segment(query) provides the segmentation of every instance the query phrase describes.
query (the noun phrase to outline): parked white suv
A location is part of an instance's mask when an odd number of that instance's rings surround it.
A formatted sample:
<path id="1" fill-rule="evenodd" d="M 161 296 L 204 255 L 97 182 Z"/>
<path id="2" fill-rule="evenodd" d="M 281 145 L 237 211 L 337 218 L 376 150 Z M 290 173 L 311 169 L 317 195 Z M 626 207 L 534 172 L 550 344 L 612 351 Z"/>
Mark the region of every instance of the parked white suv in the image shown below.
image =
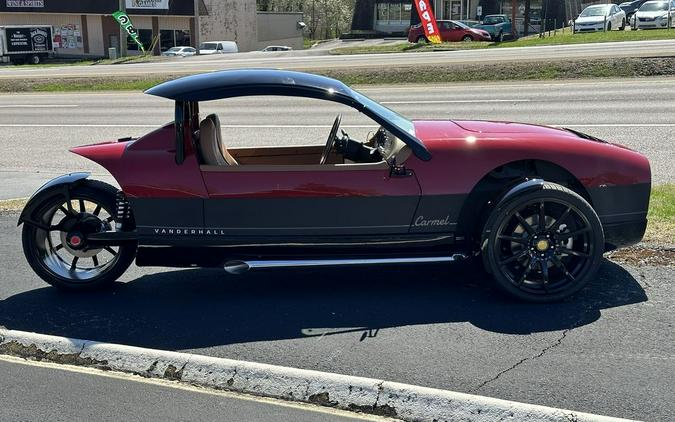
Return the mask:
<path id="1" fill-rule="evenodd" d="M 201 43 L 199 51 L 201 55 L 221 54 L 228 53 L 238 53 L 238 48 L 237 43 L 233 41 L 209 41 Z"/>
<path id="2" fill-rule="evenodd" d="M 575 33 L 582 32 L 592 32 L 616 29 L 624 30 L 626 26 L 626 16 L 624 11 L 615 4 L 595 4 L 584 9 L 579 16 L 573 23 L 573 29 Z"/>
<path id="3" fill-rule="evenodd" d="M 638 29 L 644 29 L 667 28 L 670 20 L 671 27 L 673 26 L 675 18 L 675 1 L 670 0 L 668 1 L 649 1 L 643 4 L 634 15 L 635 20 L 633 26 Z"/>

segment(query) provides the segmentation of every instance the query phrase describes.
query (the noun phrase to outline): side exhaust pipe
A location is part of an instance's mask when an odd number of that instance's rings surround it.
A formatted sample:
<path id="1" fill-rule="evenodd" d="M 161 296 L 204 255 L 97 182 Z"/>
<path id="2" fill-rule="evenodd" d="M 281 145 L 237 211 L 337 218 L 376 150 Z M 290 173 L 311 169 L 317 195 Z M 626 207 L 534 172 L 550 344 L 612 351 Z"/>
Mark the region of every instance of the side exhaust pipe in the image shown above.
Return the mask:
<path id="1" fill-rule="evenodd" d="M 323 267 L 346 266 L 374 265 L 397 264 L 426 263 L 435 263 L 460 261 L 466 259 L 467 255 L 458 253 L 449 256 L 427 257 L 380 258 L 362 258 L 340 259 L 316 259 L 294 260 L 254 260 L 248 261 L 238 260 L 228 261 L 224 266 L 225 271 L 231 274 L 242 274 L 250 270 L 259 269 L 282 268 Z"/>

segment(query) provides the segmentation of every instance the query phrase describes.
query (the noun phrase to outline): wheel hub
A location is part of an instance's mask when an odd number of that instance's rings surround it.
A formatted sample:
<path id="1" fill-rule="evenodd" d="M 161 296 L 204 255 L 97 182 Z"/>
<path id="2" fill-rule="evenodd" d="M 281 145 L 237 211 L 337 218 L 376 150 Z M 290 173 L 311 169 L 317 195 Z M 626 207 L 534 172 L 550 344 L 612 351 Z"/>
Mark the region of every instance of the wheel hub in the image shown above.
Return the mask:
<path id="1" fill-rule="evenodd" d="M 75 217 L 70 217 L 61 223 L 62 228 L 63 227 L 68 229 L 60 232 L 61 242 L 66 250 L 71 254 L 79 258 L 89 258 L 98 254 L 103 248 L 87 249 L 86 235 L 97 232 L 105 229 L 104 224 L 100 219 L 93 215 L 86 213 L 81 213 Z"/>

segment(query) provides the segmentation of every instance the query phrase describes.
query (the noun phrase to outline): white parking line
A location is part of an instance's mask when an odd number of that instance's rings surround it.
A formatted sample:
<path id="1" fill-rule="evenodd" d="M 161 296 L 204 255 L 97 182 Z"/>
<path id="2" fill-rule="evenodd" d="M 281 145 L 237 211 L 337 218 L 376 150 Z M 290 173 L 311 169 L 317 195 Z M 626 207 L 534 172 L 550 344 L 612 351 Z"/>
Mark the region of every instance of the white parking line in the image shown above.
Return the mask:
<path id="1" fill-rule="evenodd" d="M 51 128 L 55 127 L 70 128 L 157 128 L 166 122 L 159 124 L 0 124 L 0 127 L 7 128 Z M 633 124 L 627 123 L 607 123 L 599 124 L 593 123 L 583 124 L 560 124 L 534 123 L 534 124 L 558 127 L 566 127 L 573 128 L 577 127 L 584 128 L 604 128 L 623 127 L 628 128 L 633 127 L 637 128 L 650 127 L 675 127 L 675 123 L 637 123 Z M 250 129 L 258 128 L 263 129 L 290 128 L 288 129 L 321 128 L 330 128 L 332 125 L 304 125 L 267 124 L 263 125 L 221 125 L 221 128 Z M 370 125 L 343 125 L 342 128 L 373 128 L 378 126 L 375 123 Z"/>
<path id="2" fill-rule="evenodd" d="M 44 104 L 40 105 L 32 104 L 13 104 L 15 105 L 7 104 L 1 104 L 0 108 L 70 108 L 79 107 L 79 105 L 73 104 Z"/>

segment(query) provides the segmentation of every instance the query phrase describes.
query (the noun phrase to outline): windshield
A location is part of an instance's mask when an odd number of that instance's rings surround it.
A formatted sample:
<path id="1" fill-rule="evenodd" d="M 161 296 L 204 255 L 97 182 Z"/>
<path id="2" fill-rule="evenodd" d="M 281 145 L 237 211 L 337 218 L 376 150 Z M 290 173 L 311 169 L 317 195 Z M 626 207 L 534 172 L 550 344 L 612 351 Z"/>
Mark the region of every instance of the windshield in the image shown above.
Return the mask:
<path id="1" fill-rule="evenodd" d="M 504 20 L 500 17 L 486 17 L 483 22 L 485 23 L 483 24 L 493 24 L 500 23 Z"/>
<path id="2" fill-rule="evenodd" d="M 202 43 L 200 47 L 202 49 L 209 50 L 213 50 L 217 49 L 217 44 L 215 43 Z"/>
<path id="3" fill-rule="evenodd" d="M 172 47 L 167 50 L 167 51 L 172 52 L 178 52 L 182 50 L 182 48 L 178 47 Z"/>
<path id="4" fill-rule="evenodd" d="M 368 109 L 384 119 L 390 122 L 400 130 L 413 136 L 415 135 L 414 125 L 411 121 L 390 109 L 378 103 L 364 95 L 356 91 L 352 90 L 354 97 Z"/>
<path id="5" fill-rule="evenodd" d="M 668 4 L 667 2 L 663 2 L 653 3 L 649 2 L 644 4 L 644 5 L 640 7 L 639 11 L 643 12 L 662 11 L 667 11 L 668 9 Z"/>
<path id="6" fill-rule="evenodd" d="M 580 17 L 601 16 L 605 16 L 608 10 L 609 10 L 609 6 L 605 5 L 601 5 L 603 6 L 592 6 L 585 9 L 580 15 Z"/>
<path id="7" fill-rule="evenodd" d="M 461 22 L 457 21 L 452 21 L 455 25 L 461 28 L 468 29 L 470 29 L 471 28 L 467 25 Z"/>

